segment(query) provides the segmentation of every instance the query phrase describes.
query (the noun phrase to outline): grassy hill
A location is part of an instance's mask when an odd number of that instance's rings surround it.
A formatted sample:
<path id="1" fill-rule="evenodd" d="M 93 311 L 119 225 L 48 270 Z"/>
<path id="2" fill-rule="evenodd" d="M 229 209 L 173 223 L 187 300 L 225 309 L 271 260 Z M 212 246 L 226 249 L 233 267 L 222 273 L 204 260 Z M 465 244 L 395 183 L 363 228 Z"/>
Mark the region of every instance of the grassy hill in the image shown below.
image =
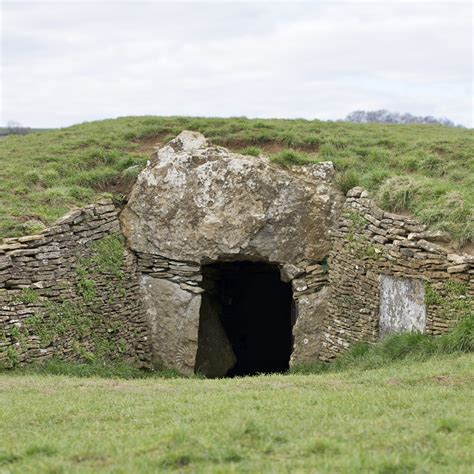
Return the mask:
<path id="1" fill-rule="evenodd" d="M 439 356 L 422 362 L 407 360 L 373 370 L 352 370 L 316 375 L 276 375 L 214 380 L 149 378 L 129 380 L 124 379 L 84 378 L 52 375 L 5 373 L 0 376 L 0 471 L 12 473 L 57 472 L 150 472 L 260 473 L 265 472 L 436 473 L 471 473 L 473 460 L 472 443 L 474 421 L 472 409 L 474 382 L 472 372 L 473 354 Z"/>
<path id="2" fill-rule="evenodd" d="M 244 118 L 127 117 L 117 119 L 86 123 L 62 129 L 5 138 L 0 141 L 0 237 L 24 235 L 39 230 L 43 224 L 50 224 L 73 206 L 81 206 L 94 200 L 102 193 L 109 192 L 119 197 L 127 192 L 146 161 L 155 144 L 163 144 L 185 129 L 200 131 L 217 144 L 253 155 L 264 153 L 283 165 L 332 160 L 338 172 L 338 183 L 343 192 L 358 184 L 366 187 L 384 209 L 395 211 L 408 212 L 435 228 L 449 231 L 460 244 L 471 243 L 474 237 L 474 134 L 472 130 L 447 128 L 439 126 L 332 123 L 302 120 L 251 120 Z"/>

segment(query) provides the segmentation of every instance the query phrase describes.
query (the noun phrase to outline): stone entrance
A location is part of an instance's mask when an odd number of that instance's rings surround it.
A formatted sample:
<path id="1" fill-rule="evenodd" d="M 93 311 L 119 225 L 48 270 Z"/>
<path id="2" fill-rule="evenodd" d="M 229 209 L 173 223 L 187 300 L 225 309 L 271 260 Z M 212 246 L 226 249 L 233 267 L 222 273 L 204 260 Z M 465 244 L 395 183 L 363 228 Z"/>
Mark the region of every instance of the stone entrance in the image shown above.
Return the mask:
<path id="1" fill-rule="evenodd" d="M 295 363 L 316 360 L 319 354 L 327 291 L 325 287 L 327 279 L 325 261 L 331 245 L 330 232 L 339 213 L 342 197 L 333 184 L 334 168 L 330 162 L 298 167 L 283 167 L 271 164 L 267 158 L 239 155 L 221 147 L 211 146 L 203 136 L 194 132 L 183 132 L 155 154 L 140 175 L 120 216 L 122 228 L 130 248 L 137 255 L 140 289 L 150 331 L 153 363 L 157 367 L 174 368 L 184 373 L 200 372 L 212 376 L 280 371 Z"/>
<path id="2" fill-rule="evenodd" d="M 209 298 L 201 306 L 199 336 L 196 363 L 196 370 L 211 376 L 253 375 L 257 373 L 283 372 L 288 369 L 292 347 L 292 324 L 294 313 L 291 284 L 281 281 L 279 266 L 256 262 L 239 262 L 214 263 L 203 267 L 203 287 L 207 289 L 202 299 Z M 228 347 L 227 353 L 223 355 L 216 344 L 221 348 Z"/>

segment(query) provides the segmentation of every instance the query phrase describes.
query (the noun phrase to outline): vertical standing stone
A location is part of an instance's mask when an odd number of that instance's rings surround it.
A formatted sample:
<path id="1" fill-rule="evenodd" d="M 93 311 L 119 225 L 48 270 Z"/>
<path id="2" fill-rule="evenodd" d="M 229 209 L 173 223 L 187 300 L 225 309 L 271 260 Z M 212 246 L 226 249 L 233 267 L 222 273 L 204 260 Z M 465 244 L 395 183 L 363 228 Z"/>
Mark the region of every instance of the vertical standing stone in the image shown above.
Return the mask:
<path id="1" fill-rule="evenodd" d="M 144 307 L 151 334 L 153 365 L 158 368 L 173 368 L 185 374 L 193 374 L 194 370 L 198 343 L 199 318 L 201 295 L 192 293 L 181 289 L 179 284 L 165 279 L 158 279 L 144 274 L 140 278 L 140 287 L 143 298 Z"/>

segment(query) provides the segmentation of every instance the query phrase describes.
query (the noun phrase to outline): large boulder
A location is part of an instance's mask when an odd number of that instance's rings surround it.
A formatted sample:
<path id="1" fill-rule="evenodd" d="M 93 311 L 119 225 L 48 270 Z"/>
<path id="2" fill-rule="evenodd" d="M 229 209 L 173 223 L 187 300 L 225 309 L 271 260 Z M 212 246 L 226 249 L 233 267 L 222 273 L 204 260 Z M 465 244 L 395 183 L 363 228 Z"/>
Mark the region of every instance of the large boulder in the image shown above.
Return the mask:
<path id="1" fill-rule="evenodd" d="M 273 164 L 266 158 L 240 155 L 218 146 L 211 146 L 203 135 L 195 132 L 185 131 L 155 154 L 148 165 L 140 174 L 121 217 L 122 226 L 131 248 L 138 252 L 158 255 L 175 260 L 203 263 L 234 258 L 296 264 L 307 261 L 323 260 L 330 248 L 329 230 L 341 203 L 340 193 L 333 187 L 334 169 L 332 163 L 326 162 L 305 166 L 284 167 Z"/>

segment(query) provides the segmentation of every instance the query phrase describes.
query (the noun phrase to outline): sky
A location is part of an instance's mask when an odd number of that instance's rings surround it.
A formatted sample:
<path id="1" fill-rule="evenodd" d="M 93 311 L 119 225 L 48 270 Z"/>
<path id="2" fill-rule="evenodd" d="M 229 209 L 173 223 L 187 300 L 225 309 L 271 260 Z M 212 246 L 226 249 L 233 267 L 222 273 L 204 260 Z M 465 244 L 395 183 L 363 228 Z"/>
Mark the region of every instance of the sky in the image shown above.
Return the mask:
<path id="1" fill-rule="evenodd" d="M 470 127 L 474 126 L 473 107 L 473 14 L 471 1 L 325 1 L 216 1 L 212 2 L 182 1 L 41 1 L 3 0 L 1 4 L 1 35 L 0 126 L 12 120 L 31 127 L 58 127 L 105 118 L 133 115 L 241 116 L 267 118 L 341 119 L 352 111 L 381 109 L 447 118 Z"/>

